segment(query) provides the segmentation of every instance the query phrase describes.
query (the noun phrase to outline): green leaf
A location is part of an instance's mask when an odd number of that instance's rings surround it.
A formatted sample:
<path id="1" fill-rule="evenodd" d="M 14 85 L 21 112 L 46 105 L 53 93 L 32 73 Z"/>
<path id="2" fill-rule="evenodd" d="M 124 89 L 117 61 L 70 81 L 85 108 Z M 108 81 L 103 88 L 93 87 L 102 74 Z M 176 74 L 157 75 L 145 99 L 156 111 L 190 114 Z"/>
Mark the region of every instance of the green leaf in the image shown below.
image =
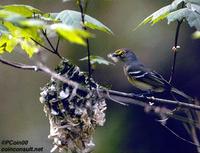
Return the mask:
<path id="1" fill-rule="evenodd" d="M 32 57 L 32 55 L 38 51 L 38 46 L 31 40 L 32 38 L 39 42 L 42 42 L 42 40 L 40 36 L 39 37 L 38 29 L 36 28 L 31 28 L 33 27 L 28 28 L 24 28 L 18 27 L 9 22 L 4 22 L 4 24 L 3 26 L 8 29 L 9 33 L 2 34 L 0 38 L 0 52 L 3 53 L 6 51 L 11 53 L 13 51 L 17 44 L 20 44 L 22 49 L 30 56 L 28 57 Z"/>
<path id="2" fill-rule="evenodd" d="M 135 30 L 141 26 L 146 24 L 149 23 L 152 25 L 153 25 L 158 22 L 163 20 L 167 17 L 169 13 L 175 10 L 176 10 L 180 3 L 184 2 L 186 0 L 175 0 L 170 4 L 161 8 L 155 12 L 150 15 L 141 22 L 134 30 Z"/>
<path id="3" fill-rule="evenodd" d="M 100 26 L 99 26 L 90 22 L 87 22 L 87 20 L 84 24 L 85 26 L 91 29 L 96 30 L 97 30 L 108 33 L 109 34 L 113 34 L 111 30 L 110 32 L 107 28 Z"/>
<path id="4" fill-rule="evenodd" d="M 170 5 L 168 5 L 158 10 L 143 20 L 135 29 L 136 29 L 145 24 L 150 23 L 153 25 L 154 24 L 166 18 L 169 13 L 173 10 L 175 6 L 172 7 L 171 3 Z"/>
<path id="5" fill-rule="evenodd" d="M 34 27 L 26 28 L 24 28 L 16 26 L 13 24 L 9 22 L 4 22 L 4 25 L 9 31 L 12 36 L 18 38 L 18 39 L 23 38 L 32 38 L 39 42 L 42 42 L 42 38 L 40 36 L 38 29 Z"/>
<path id="6" fill-rule="evenodd" d="M 31 58 L 33 54 L 38 52 L 39 51 L 39 47 L 29 38 L 26 38 L 22 40 L 21 39 L 20 44 L 22 49 L 27 53 L 30 58 Z"/>
<path id="7" fill-rule="evenodd" d="M 90 61 L 92 65 L 95 64 L 101 64 L 108 65 L 113 64 L 113 65 L 115 64 L 111 62 L 106 60 L 102 57 L 101 56 L 97 56 L 91 55 L 90 57 Z M 81 59 L 79 60 L 82 61 L 88 60 L 88 57 L 85 57 Z"/>
<path id="8" fill-rule="evenodd" d="M 179 21 L 183 19 L 183 18 L 187 16 L 187 13 L 190 13 L 190 10 L 187 8 L 184 8 L 180 9 L 176 11 L 172 12 L 167 16 L 168 21 L 168 25 L 169 24 L 174 21 L 179 20 Z"/>
<path id="9" fill-rule="evenodd" d="M 22 16 L 18 14 L 5 10 L 0 10 L 0 19 L 3 21 L 8 21 L 13 22 L 21 20 L 22 20 L 26 19 Z"/>
<path id="10" fill-rule="evenodd" d="M 198 0 L 185 0 L 186 3 L 192 3 L 200 5 L 200 1 Z"/>
<path id="11" fill-rule="evenodd" d="M 9 34 L 9 32 L 7 28 L 3 25 L 0 24 L 0 34 Z"/>
<path id="12" fill-rule="evenodd" d="M 193 39 L 200 39 L 200 31 L 197 31 L 193 33 L 192 36 Z"/>
<path id="13" fill-rule="evenodd" d="M 76 11 L 70 10 L 65 10 L 63 11 L 62 11 L 56 15 L 55 12 L 53 15 L 57 16 L 56 17 L 56 19 L 58 19 L 63 23 L 69 26 L 72 26 L 76 28 L 82 28 L 82 26 L 81 21 L 82 21 L 81 17 L 81 13 Z M 98 30 L 112 34 L 114 33 L 109 29 L 109 28 L 99 21 L 92 17 L 88 15 L 85 15 L 84 17 L 86 24 L 89 28 L 93 29 Z"/>
<path id="14" fill-rule="evenodd" d="M 7 11 L 13 12 L 21 15 L 25 17 L 33 17 L 34 14 L 42 14 L 42 12 L 40 10 L 28 5 L 22 5 L 12 4 L 14 5 L 9 5 L 1 6 L 1 8 L 3 8 Z"/>
<path id="15" fill-rule="evenodd" d="M 186 19 L 188 23 L 191 27 L 195 27 L 198 30 L 200 30 L 200 15 L 196 12 L 188 8 L 182 8 L 184 9 L 180 9 L 169 14 L 167 18 L 168 19 L 168 23 L 169 23 L 173 21 L 180 20 L 184 18 Z"/>
<path id="16" fill-rule="evenodd" d="M 14 49 L 18 43 L 18 40 L 15 38 L 11 36 L 13 35 L 7 34 L 3 34 L 0 38 L 0 53 L 4 53 L 5 51 L 11 53 Z"/>
<path id="17" fill-rule="evenodd" d="M 30 27 L 41 28 L 47 25 L 46 24 L 44 21 L 36 19 L 26 19 L 28 20 L 23 20 L 19 22 L 20 26 L 27 28 Z"/>
<path id="18" fill-rule="evenodd" d="M 55 31 L 61 36 L 65 39 L 71 42 L 71 43 L 75 43 L 77 44 L 86 46 L 85 40 L 83 39 L 87 38 L 91 38 L 93 36 L 90 33 L 84 30 L 72 27 L 73 26 L 68 26 L 64 24 L 60 23 L 56 24 L 54 24 L 50 26 L 50 30 L 51 29 Z"/>

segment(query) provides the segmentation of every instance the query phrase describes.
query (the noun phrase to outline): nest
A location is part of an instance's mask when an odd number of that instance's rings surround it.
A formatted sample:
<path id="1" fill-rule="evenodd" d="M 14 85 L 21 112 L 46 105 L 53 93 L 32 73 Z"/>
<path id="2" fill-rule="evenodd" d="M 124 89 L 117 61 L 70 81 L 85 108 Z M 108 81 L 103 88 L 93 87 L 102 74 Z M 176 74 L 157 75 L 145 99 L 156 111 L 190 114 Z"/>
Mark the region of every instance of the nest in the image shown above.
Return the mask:
<path id="1" fill-rule="evenodd" d="M 64 150 L 75 153 L 87 153 L 92 151 L 95 145 L 93 141 L 93 134 L 97 126 L 103 126 L 105 122 L 105 114 L 106 106 L 105 99 L 98 94 L 99 85 L 92 80 L 89 81 L 87 77 L 84 73 L 80 71 L 78 67 L 72 64 L 67 60 L 63 59 L 60 63 L 56 69 L 56 72 L 66 78 L 76 82 L 87 90 L 82 90 L 77 87 L 74 87 L 66 83 L 63 83 L 62 81 L 51 78 L 50 82 L 46 84 L 42 89 L 41 87 L 40 100 L 43 105 L 44 103 L 44 110 L 49 119 L 50 127 L 50 133 L 48 138 L 53 140 L 54 147 L 52 148 L 51 152 L 54 152 L 57 148 L 61 152 Z"/>

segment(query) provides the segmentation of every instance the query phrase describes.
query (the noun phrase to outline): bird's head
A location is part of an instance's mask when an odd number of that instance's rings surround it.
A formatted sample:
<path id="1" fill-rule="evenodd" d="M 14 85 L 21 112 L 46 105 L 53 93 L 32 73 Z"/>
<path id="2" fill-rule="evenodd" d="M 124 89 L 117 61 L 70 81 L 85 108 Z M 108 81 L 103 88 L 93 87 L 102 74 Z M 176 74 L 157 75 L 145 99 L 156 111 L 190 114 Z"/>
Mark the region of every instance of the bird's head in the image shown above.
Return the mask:
<path id="1" fill-rule="evenodd" d="M 109 59 L 110 57 L 114 62 L 123 61 L 121 62 L 126 62 L 133 61 L 131 62 L 137 61 L 137 57 L 136 56 L 131 50 L 126 48 L 121 48 L 123 49 L 119 49 L 115 51 L 112 53 L 108 54 Z"/>

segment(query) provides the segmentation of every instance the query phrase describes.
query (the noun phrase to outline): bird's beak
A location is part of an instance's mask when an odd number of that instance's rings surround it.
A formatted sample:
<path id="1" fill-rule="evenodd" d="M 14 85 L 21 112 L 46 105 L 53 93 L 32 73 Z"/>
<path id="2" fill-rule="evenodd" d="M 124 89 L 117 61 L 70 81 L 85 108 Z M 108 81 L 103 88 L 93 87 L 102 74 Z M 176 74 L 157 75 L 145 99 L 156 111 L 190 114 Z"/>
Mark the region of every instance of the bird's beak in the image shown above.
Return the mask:
<path id="1" fill-rule="evenodd" d="M 115 53 L 111 53 L 106 56 L 111 59 L 115 62 L 118 62 L 119 60 L 118 55 Z"/>

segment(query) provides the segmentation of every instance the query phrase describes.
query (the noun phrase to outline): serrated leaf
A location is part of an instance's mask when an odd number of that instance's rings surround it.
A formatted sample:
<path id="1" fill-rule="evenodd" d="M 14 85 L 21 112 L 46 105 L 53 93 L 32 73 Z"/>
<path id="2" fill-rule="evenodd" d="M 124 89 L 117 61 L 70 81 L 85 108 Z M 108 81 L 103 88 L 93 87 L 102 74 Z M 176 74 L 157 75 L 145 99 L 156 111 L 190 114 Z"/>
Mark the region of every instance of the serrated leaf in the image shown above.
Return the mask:
<path id="1" fill-rule="evenodd" d="M 0 32 L 1 36 L 3 34 L 8 34 L 9 32 L 7 28 L 3 25 L 0 24 Z"/>
<path id="2" fill-rule="evenodd" d="M 200 31 L 197 31 L 193 33 L 192 36 L 193 39 L 200 39 Z"/>
<path id="3" fill-rule="evenodd" d="M 26 38 L 22 40 L 21 39 L 20 44 L 22 49 L 27 53 L 30 58 L 31 58 L 33 54 L 38 52 L 39 51 L 39 47 L 29 38 Z"/>
<path id="4" fill-rule="evenodd" d="M 189 9 L 187 8 L 184 8 L 180 9 L 170 13 L 167 17 L 168 23 L 169 24 L 174 21 L 179 20 L 179 21 L 183 19 L 183 18 L 187 16 L 187 13 L 189 13 Z"/>
<path id="5" fill-rule="evenodd" d="M 20 26 L 28 28 L 29 27 L 41 28 L 45 26 L 46 24 L 44 21 L 36 19 L 26 19 L 28 20 L 23 20 L 19 22 Z"/>
<path id="6" fill-rule="evenodd" d="M 61 21 L 61 22 L 69 26 L 72 26 L 76 28 L 82 28 L 82 24 L 81 13 L 76 11 L 70 10 L 64 10 L 57 14 L 57 16 L 55 13 L 52 15 L 56 15 L 56 17 L 56 19 L 62 20 Z M 99 21 L 92 17 L 88 15 L 85 15 L 84 17 L 85 21 L 88 25 L 90 24 L 89 28 L 96 29 L 94 30 L 98 30 L 112 34 L 114 33 L 109 29 L 109 28 Z"/>
<path id="7" fill-rule="evenodd" d="M 90 22 L 87 22 L 87 20 L 84 24 L 85 26 L 91 29 L 96 30 L 97 30 L 108 33 L 109 34 L 113 34 L 112 31 L 110 31 L 107 29 L 101 26 L 99 26 Z"/>
<path id="8" fill-rule="evenodd" d="M 195 4 L 191 3 L 188 3 L 186 4 L 187 8 L 188 8 L 195 12 L 199 13 L 200 16 L 200 5 Z"/>
<path id="9" fill-rule="evenodd" d="M 114 63 L 111 62 L 106 60 L 102 57 L 101 56 L 97 56 L 91 55 L 90 57 L 90 61 L 92 65 L 95 64 L 100 64 L 109 65 Z M 79 60 L 82 61 L 88 60 L 88 57 L 85 57 L 81 59 Z"/>
<path id="10" fill-rule="evenodd" d="M 153 25 L 158 22 L 163 20 L 166 19 L 166 18 L 170 12 L 174 11 L 179 5 L 181 3 L 186 0 L 175 0 L 170 4 L 161 8 L 155 12 L 150 15 L 141 22 L 134 30 L 135 30 L 141 26 L 146 24 L 149 23 L 152 25 Z"/>
<path id="11" fill-rule="evenodd" d="M 15 37 L 14 39 L 10 34 L 3 34 L 2 36 L 1 34 L 0 41 L 0 49 L 1 51 L 0 52 L 3 53 L 6 51 L 7 52 L 11 53 L 14 49 L 18 43 L 18 41 Z"/>
<path id="12" fill-rule="evenodd" d="M 27 28 L 23 28 L 16 26 L 13 24 L 9 22 L 4 22 L 4 25 L 9 31 L 12 36 L 18 38 L 32 38 L 39 42 L 43 41 L 42 40 L 42 39 L 39 34 L 38 29 L 34 27 Z"/>
<path id="13" fill-rule="evenodd" d="M 85 40 L 85 38 L 90 38 L 93 36 L 90 33 L 84 30 L 72 27 L 73 26 L 68 26 L 64 24 L 60 23 L 56 24 L 54 24 L 50 26 L 50 30 L 51 29 L 55 31 L 61 36 L 65 39 L 73 43 L 79 44 L 80 45 L 84 45 L 84 46 L 86 45 Z"/>
<path id="14" fill-rule="evenodd" d="M 200 5 L 200 1 L 198 0 L 185 0 L 186 3 L 192 3 Z"/>
<path id="15" fill-rule="evenodd" d="M 40 10 L 28 5 L 22 5 L 12 4 L 14 5 L 10 5 L 0 6 L 3 8 L 8 11 L 16 13 L 21 15 L 25 17 L 33 17 L 34 14 L 42 14 L 42 10 L 41 12 Z"/>
<path id="16" fill-rule="evenodd" d="M 169 14 L 167 18 L 168 19 L 168 23 L 169 23 L 176 20 L 180 20 L 184 18 L 186 19 L 188 23 L 191 27 L 195 27 L 198 30 L 200 30 L 200 15 L 196 12 L 195 12 L 188 8 L 182 8 L 184 9 L 180 9 Z"/>
<path id="17" fill-rule="evenodd" d="M 169 5 L 168 5 L 158 10 L 143 20 L 135 29 L 135 30 L 141 26 L 148 23 L 154 24 L 166 18 L 170 11 L 172 11 L 174 9 L 171 4 Z"/>
<path id="18" fill-rule="evenodd" d="M 3 21 L 8 21 L 13 22 L 21 20 L 22 20 L 26 19 L 22 16 L 18 14 L 5 10 L 0 10 L 0 19 Z"/>

